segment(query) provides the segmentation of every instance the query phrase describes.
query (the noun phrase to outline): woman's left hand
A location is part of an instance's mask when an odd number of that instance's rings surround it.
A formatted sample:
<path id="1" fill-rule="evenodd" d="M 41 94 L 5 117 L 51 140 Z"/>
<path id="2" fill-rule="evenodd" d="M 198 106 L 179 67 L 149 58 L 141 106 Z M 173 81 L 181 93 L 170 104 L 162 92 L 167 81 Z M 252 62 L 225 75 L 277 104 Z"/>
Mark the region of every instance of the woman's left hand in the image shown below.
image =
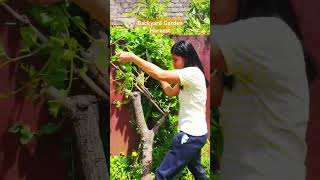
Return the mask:
<path id="1" fill-rule="evenodd" d="M 119 58 L 118 62 L 121 63 L 125 63 L 129 62 L 134 58 L 134 54 L 130 52 L 122 51 L 120 52 L 119 52 L 115 55 Z"/>

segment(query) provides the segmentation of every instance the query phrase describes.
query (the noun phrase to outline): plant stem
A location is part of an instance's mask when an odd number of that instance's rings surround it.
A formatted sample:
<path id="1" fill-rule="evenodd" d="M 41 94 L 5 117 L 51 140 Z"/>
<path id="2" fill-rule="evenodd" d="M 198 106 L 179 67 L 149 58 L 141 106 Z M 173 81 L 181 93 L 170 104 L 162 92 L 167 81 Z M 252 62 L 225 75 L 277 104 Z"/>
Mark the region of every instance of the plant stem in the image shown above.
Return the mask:
<path id="1" fill-rule="evenodd" d="M 70 73 L 69 84 L 67 90 L 68 94 L 70 92 L 73 80 L 74 70 L 74 62 L 72 59 L 70 62 Z"/>
<path id="2" fill-rule="evenodd" d="M 6 55 L 5 58 L 9 60 L 5 62 L 1 64 L 0 65 L 0 69 L 1 69 L 11 63 L 17 62 L 18 61 L 32 56 L 38 53 L 41 49 L 41 48 L 38 49 L 28 54 L 13 58 L 11 58 Z"/>

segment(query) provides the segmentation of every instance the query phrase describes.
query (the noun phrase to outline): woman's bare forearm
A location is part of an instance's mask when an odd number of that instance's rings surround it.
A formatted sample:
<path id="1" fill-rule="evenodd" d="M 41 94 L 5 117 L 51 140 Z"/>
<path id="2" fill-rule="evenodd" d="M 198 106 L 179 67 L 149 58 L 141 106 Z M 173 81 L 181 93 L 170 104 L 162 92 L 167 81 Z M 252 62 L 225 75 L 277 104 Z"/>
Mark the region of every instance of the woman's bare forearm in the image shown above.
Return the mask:
<path id="1" fill-rule="evenodd" d="M 139 57 L 135 55 L 133 55 L 131 59 L 131 63 L 132 62 L 138 66 L 145 72 L 153 78 L 159 81 L 165 81 L 171 83 L 179 83 L 180 81 L 179 77 L 178 76 L 175 72 L 167 70 L 164 70 L 154 64 L 144 60 Z"/>
<path id="2" fill-rule="evenodd" d="M 161 80 L 160 78 L 161 72 L 162 74 L 164 70 L 163 70 L 159 67 L 154 64 L 144 60 L 139 57 L 135 55 L 134 54 L 131 61 L 138 66 L 145 72 L 153 78 L 157 80 Z"/>
<path id="3" fill-rule="evenodd" d="M 166 95 L 170 97 L 172 96 L 176 96 L 178 95 L 180 90 L 179 88 L 179 84 L 177 84 L 172 88 L 170 84 L 164 81 L 160 81 L 162 87 Z"/>

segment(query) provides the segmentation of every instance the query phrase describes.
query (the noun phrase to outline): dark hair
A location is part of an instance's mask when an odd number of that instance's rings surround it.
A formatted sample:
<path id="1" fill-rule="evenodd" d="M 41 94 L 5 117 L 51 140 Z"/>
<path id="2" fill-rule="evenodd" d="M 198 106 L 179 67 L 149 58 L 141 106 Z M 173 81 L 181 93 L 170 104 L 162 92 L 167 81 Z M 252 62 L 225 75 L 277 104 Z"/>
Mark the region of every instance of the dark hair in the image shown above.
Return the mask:
<path id="1" fill-rule="evenodd" d="M 302 37 L 299 27 L 298 28 L 297 18 L 293 8 L 293 6 L 290 0 L 239 0 L 239 10 L 238 19 L 245 19 L 253 17 L 277 17 L 283 20 L 294 31 L 301 41 Z M 306 69 L 309 82 L 310 81 L 314 78 L 314 74 L 312 65 L 311 64 L 310 58 L 307 52 L 302 43 L 301 43 L 303 47 L 306 64 Z"/>
<path id="2" fill-rule="evenodd" d="M 204 74 L 204 70 L 199 57 L 192 44 L 186 41 L 179 41 L 172 46 L 171 50 L 171 54 L 173 54 L 184 58 L 185 60 L 185 67 L 198 67 L 203 73 Z M 209 83 L 207 79 L 204 75 L 207 88 L 209 85 Z"/>
<path id="3" fill-rule="evenodd" d="M 290 0 L 239 0 L 239 10 L 238 19 L 244 19 L 252 17 L 278 17 L 282 19 L 284 21 L 296 32 L 298 31 L 296 17 L 293 7 Z"/>

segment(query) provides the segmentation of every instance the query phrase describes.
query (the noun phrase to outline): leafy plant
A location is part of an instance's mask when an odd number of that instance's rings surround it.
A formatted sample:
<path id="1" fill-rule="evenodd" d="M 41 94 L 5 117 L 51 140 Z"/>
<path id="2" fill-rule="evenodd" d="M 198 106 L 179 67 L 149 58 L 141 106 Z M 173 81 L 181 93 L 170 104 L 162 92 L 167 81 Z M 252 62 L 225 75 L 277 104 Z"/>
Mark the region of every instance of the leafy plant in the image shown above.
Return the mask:
<path id="1" fill-rule="evenodd" d="M 110 156 L 110 165 L 111 163 L 110 170 L 110 177 L 113 179 L 119 180 L 122 179 L 141 179 L 141 165 L 139 162 L 139 158 L 138 153 L 134 151 L 134 152 L 131 153 L 131 155 L 126 156 L 122 153 L 121 152 L 119 156 Z"/>
<path id="2" fill-rule="evenodd" d="M 160 3 L 160 0 L 137 0 L 136 7 L 137 5 L 136 12 L 126 13 L 125 15 L 130 17 L 133 16 L 137 18 L 161 18 L 165 17 L 165 12 L 167 11 L 168 5 L 170 1 L 168 0 L 162 3 Z"/>
<path id="3" fill-rule="evenodd" d="M 19 122 L 15 122 L 8 130 L 8 132 L 15 134 L 17 134 L 19 138 L 19 140 L 22 145 L 26 145 L 27 144 L 31 141 L 34 136 L 39 137 L 46 135 L 50 135 L 54 133 L 58 130 L 59 126 L 58 125 L 53 123 L 49 123 L 43 126 L 35 132 L 33 132 L 28 124 L 18 121 Z"/>
<path id="4" fill-rule="evenodd" d="M 188 11 L 184 13 L 186 18 L 184 25 L 185 26 L 179 27 L 177 28 L 172 31 L 172 34 L 194 35 L 205 34 L 210 34 L 210 0 L 190 0 L 189 11 Z"/>
<path id="5" fill-rule="evenodd" d="M 177 97 L 170 98 L 165 95 L 158 81 L 145 76 L 135 65 L 129 63 L 127 64 L 120 64 L 121 69 L 126 73 L 124 74 L 119 72 L 119 70 L 115 70 L 115 77 L 109 78 L 117 83 L 118 89 L 117 87 L 118 93 L 122 94 L 126 97 L 134 90 L 134 83 L 140 82 L 134 77 L 141 78 L 142 84 L 150 91 L 152 95 L 159 103 L 162 108 L 164 108 L 170 105 L 170 115 L 168 116 L 168 120 L 164 125 L 164 127 L 160 129 L 155 138 L 153 149 L 153 173 L 160 164 L 168 149 L 174 136 L 177 132 L 177 116 L 179 108 L 179 105 Z M 173 69 L 170 50 L 173 44 L 173 40 L 166 36 L 152 34 L 144 28 L 135 28 L 131 30 L 124 27 L 115 26 L 111 28 L 111 42 L 115 47 L 115 51 L 125 50 L 132 52 L 141 57 L 150 61 L 163 69 Z M 145 118 L 151 126 L 162 116 L 156 109 L 152 109 L 149 102 L 143 99 L 142 103 L 145 116 Z M 207 153 L 204 157 L 206 166 L 207 174 L 209 174 L 210 164 L 209 149 L 207 148 Z M 113 104 L 118 108 L 122 103 L 118 101 L 114 101 Z M 190 172 L 184 171 L 183 176 L 192 176 Z M 112 60 L 116 64 L 117 57 L 113 55 Z M 209 148 L 209 145 L 205 146 Z"/>

